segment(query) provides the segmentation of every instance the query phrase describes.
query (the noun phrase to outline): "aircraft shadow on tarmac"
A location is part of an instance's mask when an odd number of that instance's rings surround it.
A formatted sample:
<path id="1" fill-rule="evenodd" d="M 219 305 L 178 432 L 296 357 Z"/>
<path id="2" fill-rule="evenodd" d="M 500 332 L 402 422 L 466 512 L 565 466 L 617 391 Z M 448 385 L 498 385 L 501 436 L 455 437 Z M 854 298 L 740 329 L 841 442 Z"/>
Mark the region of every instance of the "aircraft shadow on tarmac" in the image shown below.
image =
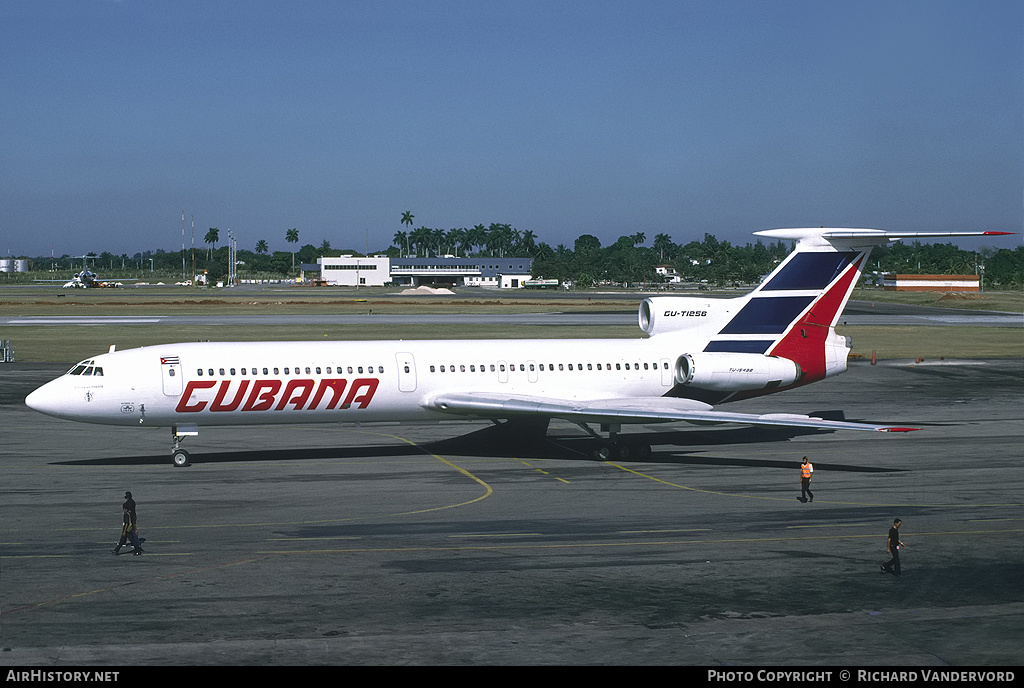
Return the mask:
<path id="1" fill-rule="evenodd" d="M 686 465 L 731 466 L 792 469 L 799 464 L 799 456 L 790 461 L 708 456 L 705 452 L 712 447 L 730 445 L 754 445 L 787 441 L 796 437 L 834 432 L 829 430 L 778 426 L 699 430 L 692 429 L 655 432 L 630 433 L 628 437 L 641 437 L 656 449 L 649 456 L 635 462 Z M 585 436 L 567 436 L 521 433 L 502 424 L 481 429 L 456 437 L 417 445 L 422 452 L 447 456 L 468 456 L 494 458 L 573 460 L 590 462 L 596 439 Z M 191 462 L 197 465 L 236 462 L 390 458 L 406 456 L 415 451 L 407 444 L 334 447 L 198 452 L 191 454 Z M 51 465 L 84 466 L 117 466 L 170 464 L 169 455 L 160 454 L 54 461 Z M 817 467 L 835 471 L 866 472 L 899 472 L 900 469 L 816 462 Z M 818 412 L 812 415 L 841 419 L 842 412 Z"/>

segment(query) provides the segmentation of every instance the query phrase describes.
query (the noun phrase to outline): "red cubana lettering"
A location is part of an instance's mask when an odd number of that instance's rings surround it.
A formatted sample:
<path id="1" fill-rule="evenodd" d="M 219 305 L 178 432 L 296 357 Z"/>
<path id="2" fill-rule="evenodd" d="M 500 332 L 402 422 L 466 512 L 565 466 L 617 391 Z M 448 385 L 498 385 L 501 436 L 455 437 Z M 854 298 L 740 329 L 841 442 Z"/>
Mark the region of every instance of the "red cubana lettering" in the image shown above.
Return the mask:
<path id="1" fill-rule="evenodd" d="M 379 379 L 367 378 L 361 378 L 353 381 L 342 407 L 344 409 L 350 408 L 353 403 L 358 403 L 360 409 L 366 408 L 374 395 L 379 383 Z M 356 394 L 361 390 L 365 390 L 360 394 Z"/>
<path id="2" fill-rule="evenodd" d="M 285 384 L 280 380 L 239 380 L 237 389 L 232 393 L 233 380 L 223 380 L 219 382 L 212 380 L 193 380 L 188 383 L 175 408 L 177 413 L 196 413 L 206 410 L 213 412 L 288 410 L 316 410 L 326 400 L 325 410 L 357 408 L 364 409 L 369 405 L 379 385 L 379 380 L 374 378 L 357 378 L 349 385 L 346 379 L 333 378 L 317 380 L 312 379 L 292 379 Z M 216 387 L 217 391 L 212 401 L 192 398 L 200 390 L 208 390 Z"/>
<path id="3" fill-rule="evenodd" d="M 240 386 L 233 399 L 230 403 L 224 404 L 223 402 L 231 382 L 225 379 L 221 384 L 217 394 L 210 407 L 210 412 L 223 412 L 234 411 L 241 403 L 244 397 L 250 381 L 248 380 L 241 380 Z"/>
<path id="4" fill-rule="evenodd" d="M 191 398 L 194 391 L 200 389 L 208 389 L 215 385 L 214 381 L 194 381 L 188 383 L 175 409 L 177 413 L 189 413 L 202 411 L 206 406 L 208 402 L 202 401 L 195 404 L 190 404 Z"/>
<path id="5" fill-rule="evenodd" d="M 245 411 L 263 411 L 270 410 L 273 406 L 277 394 L 281 387 L 281 380 L 258 380 L 254 382 L 252 391 L 242 410 Z"/>
<path id="6" fill-rule="evenodd" d="M 295 379 L 289 381 L 281 398 L 275 410 L 282 410 L 288 404 L 292 404 L 294 410 L 298 410 L 302 409 L 313 390 L 315 382 L 311 379 Z M 296 389 L 301 389 L 299 394 L 292 396 Z"/>
<path id="7" fill-rule="evenodd" d="M 305 410 L 315 410 L 318 406 L 323 398 L 325 393 L 328 389 L 332 392 L 331 397 L 326 409 L 330 410 L 334 409 L 341 400 L 347 384 L 346 379 L 322 379 L 312 400 Z"/>

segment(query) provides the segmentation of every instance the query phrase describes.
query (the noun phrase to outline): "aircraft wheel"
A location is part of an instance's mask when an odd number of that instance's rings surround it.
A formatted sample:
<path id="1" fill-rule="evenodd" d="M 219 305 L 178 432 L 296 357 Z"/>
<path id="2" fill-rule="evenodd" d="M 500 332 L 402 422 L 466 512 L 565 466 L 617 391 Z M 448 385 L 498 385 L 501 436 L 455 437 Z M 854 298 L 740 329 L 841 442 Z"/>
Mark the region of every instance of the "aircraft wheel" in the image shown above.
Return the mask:
<path id="1" fill-rule="evenodd" d="M 649 444 L 642 442 L 626 442 L 614 445 L 614 454 L 617 459 L 625 461 L 632 460 L 644 460 L 650 457 L 651 453 L 651 448 Z"/>
<path id="2" fill-rule="evenodd" d="M 178 449 L 172 453 L 172 461 L 175 467 L 186 467 L 191 465 L 190 456 L 186 450 Z"/>
<path id="3" fill-rule="evenodd" d="M 603 461 L 610 459 L 613 454 L 613 448 L 610 444 L 602 443 L 593 451 L 593 456 L 596 460 Z"/>

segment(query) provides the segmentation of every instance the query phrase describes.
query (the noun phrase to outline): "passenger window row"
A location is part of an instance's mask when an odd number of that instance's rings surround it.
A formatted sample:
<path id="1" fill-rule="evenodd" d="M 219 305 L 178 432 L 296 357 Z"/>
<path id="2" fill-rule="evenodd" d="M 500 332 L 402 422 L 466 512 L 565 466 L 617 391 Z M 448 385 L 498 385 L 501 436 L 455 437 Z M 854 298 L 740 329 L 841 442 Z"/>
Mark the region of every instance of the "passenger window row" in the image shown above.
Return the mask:
<path id="1" fill-rule="evenodd" d="M 309 375 L 313 374 L 320 375 L 324 369 L 328 375 L 338 374 L 373 374 L 375 371 L 380 374 L 384 373 L 384 366 L 328 366 L 324 368 L 317 366 L 313 367 L 309 366 L 283 367 L 283 375 Z M 282 368 L 276 367 L 271 368 L 265 367 L 239 368 L 241 369 L 231 368 L 219 368 L 197 369 L 197 376 L 234 376 L 238 374 L 243 375 L 280 375 Z"/>
<path id="2" fill-rule="evenodd" d="M 533 371 L 537 370 L 560 371 L 567 370 L 572 371 L 595 370 L 613 370 L 613 364 L 609 363 L 544 364 L 526 363 L 518 365 L 518 371 Z M 477 372 L 516 371 L 517 364 L 503 364 L 459 365 L 429 365 L 430 372 L 468 372 Z M 614 370 L 641 370 L 641 364 L 643 370 L 659 370 L 659 362 L 649 363 L 614 363 Z M 663 362 L 661 365 L 666 371 L 669 367 L 668 362 Z"/>

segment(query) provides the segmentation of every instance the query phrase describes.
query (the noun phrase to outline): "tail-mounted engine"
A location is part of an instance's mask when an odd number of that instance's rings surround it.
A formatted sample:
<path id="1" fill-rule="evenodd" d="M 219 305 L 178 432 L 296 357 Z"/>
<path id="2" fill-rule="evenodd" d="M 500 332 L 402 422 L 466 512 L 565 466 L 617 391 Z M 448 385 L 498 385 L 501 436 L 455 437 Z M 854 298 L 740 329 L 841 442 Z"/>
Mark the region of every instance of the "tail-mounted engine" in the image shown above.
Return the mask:
<path id="1" fill-rule="evenodd" d="M 640 328 L 649 335 L 686 330 L 706 330 L 713 335 L 738 309 L 735 299 L 719 299 L 684 297 L 653 297 L 642 300 L 638 312 Z"/>
<path id="2" fill-rule="evenodd" d="M 798 364 L 785 358 L 755 354 L 702 352 L 678 356 L 675 365 L 674 376 L 676 384 L 704 390 L 725 391 L 743 391 L 769 389 L 786 386 L 794 383 L 802 377 L 802 372 Z"/>

